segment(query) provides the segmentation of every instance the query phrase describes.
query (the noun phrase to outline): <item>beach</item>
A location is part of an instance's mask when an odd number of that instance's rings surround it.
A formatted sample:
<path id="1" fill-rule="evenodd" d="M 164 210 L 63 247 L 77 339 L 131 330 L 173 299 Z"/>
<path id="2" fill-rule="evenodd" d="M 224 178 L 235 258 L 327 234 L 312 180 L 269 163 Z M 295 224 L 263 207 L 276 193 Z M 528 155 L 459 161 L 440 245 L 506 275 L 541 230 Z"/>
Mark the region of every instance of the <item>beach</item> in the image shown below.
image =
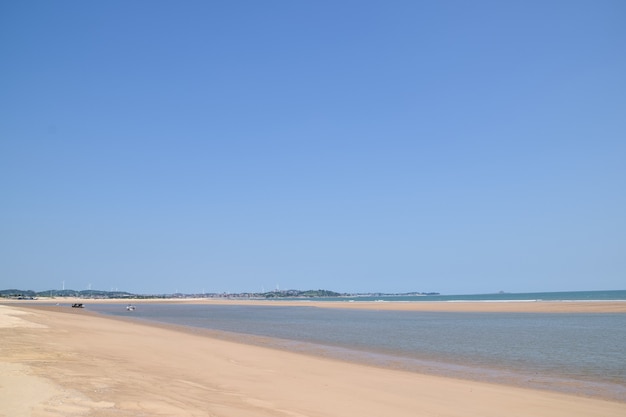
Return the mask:
<path id="1" fill-rule="evenodd" d="M 528 313 L 626 313 L 626 301 L 518 301 L 496 302 L 467 301 L 451 302 L 426 301 L 412 302 L 340 301 L 326 302 L 310 300 L 242 300 L 199 299 L 191 302 L 222 305 L 296 306 L 307 306 L 321 308 L 344 308 L 353 309 L 376 310 L 449 312 L 505 312 Z"/>
<path id="2" fill-rule="evenodd" d="M 564 394 L 373 367 L 217 339 L 167 326 L 159 326 L 101 316 L 82 309 L 73 309 L 66 306 L 41 306 L 13 302 L 0 305 L 0 415 L 14 417 L 24 416 L 51 417 L 60 416 L 300 416 L 502 416 L 622 416 L 626 414 L 626 403 L 574 396 Z"/>
<path id="3" fill-rule="evenodd" d="M 304 306 L 320 308 L 376 310 L 385 311 L 461 312 L 500 312 L 523 313 L 626 313 L 626 301 L 622 300 L 566 301 L 507 301 L 501 302 L 479 301 L 456 301 L 452 302 L 430 301 L 409 302 L 365 301 L 352 301 L 339 299 L 335 301 L 319 301 L 313 298 L 275 300 L 265 299 L 225 298 L 162 298 L 94 299 L 71 297 L 56 297 L 54 298 L 42 298 L 34 300 L 26 300 L 4 299 L 1 303 L 8 304 L 24 305 L 71 304 L 75 303 L 94 304 L 118 304 L 122 303 L 139 304 L 184 304 L 217 305 L 270 306 Z"/>

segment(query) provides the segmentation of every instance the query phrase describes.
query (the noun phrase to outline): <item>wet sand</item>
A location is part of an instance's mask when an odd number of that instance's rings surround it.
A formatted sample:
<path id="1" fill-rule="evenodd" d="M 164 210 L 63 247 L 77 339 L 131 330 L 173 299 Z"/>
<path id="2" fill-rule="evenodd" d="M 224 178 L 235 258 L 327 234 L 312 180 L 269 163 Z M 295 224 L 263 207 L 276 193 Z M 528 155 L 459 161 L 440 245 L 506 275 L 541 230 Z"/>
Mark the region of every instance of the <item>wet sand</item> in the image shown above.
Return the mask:
<path id="1" fill-rule="evenodd" d="M 208 301 L 195 301 L 200 303 L 217 304 L 268 305 L 310 306 L 322 308 L 339 308 L 379 310 L 416 311 L 451 312 L 511 312 L 556 313 L 626 313 L 626 301 L 560 301 L 556 302 L 546 301 L 529 302 L 525 301 L 489 302 L 467 302 L 463 301 L 457 302 L 425 301 L 408 302 L 334 301 L 311 301 L 307 300 L 297 301 L 236 300 L 210 300 Z"/>
<path id="2" fill-rule="evenodd" d="M 11 416 L 58 417 L 85 416 L 105 417 L 132 416 L 371 416 L 529 416 L 626 416 L 626 402 L 616 402 L 500 385 L 447 378 L 372 367 L 216 339 L 174 329 L 99 316 L 84 310 L 60 306 L 34 309 L 19 303 L 8 303 L 0 307 L 0 415 Z"/>
<path id="3" fill-rule="evenodd" d="M 22 305 L 29 304 L 61 304 L 84 303 L 85 305 L 98 303 L 109 303 L 118 304 L 129 303 L 133 304 L 152 303 L 176 303 L 218 305 L 249 305 L 272 306 L 303 306 L 323 308 L 340 308 L 376 310 L 419 311 L 448 312 L 517 312 L 540 313 L 626 313 L 626 301 L 501 301 L 495 302 L 473 301 L 456 301 L 452 302 L 436 301 L 396 302 L 354 301 L 318 301 L 314 299 L 288 300 L 229 299 L 215 298 L 192 298 L 180 299 L 176 298 L 160 299 L 89 299 L 56 297 L 25 301 L 4 299 L 1 303 Z"/>

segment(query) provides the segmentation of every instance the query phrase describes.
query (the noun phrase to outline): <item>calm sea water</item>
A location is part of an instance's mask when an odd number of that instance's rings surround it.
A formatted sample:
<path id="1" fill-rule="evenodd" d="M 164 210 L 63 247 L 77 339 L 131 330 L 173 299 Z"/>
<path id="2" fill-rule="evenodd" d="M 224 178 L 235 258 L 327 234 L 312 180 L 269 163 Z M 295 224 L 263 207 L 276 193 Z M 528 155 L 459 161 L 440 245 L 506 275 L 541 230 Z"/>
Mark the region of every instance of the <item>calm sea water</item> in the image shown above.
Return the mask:
<path id="1" fill-rule="evenodd" d="M 205 329 L 215 335 L 255 344 L 259 344 L 392 368 L 540 388 L 626 401 L 626 314 L 471 313 L 350 310 L 312 307 L 161 304 L 142 304 L 131 314 L 121 305 L 92 304 L 88 309 L 107 314 L 185 326 L 189 329 Z"/>

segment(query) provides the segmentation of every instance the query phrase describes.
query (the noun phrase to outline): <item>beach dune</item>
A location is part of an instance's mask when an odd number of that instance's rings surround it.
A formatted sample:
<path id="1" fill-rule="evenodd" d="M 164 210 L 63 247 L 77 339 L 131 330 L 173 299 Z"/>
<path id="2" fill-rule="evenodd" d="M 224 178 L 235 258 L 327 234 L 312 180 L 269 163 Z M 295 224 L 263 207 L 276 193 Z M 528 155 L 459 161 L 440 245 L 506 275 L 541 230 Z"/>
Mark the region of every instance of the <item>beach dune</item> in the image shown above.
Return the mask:
<path id="1" fill-rule="evenodd" d="M 216 339 L 192 332 L 99 316 L 86 311 L 67 307 L 26 307 L 13 304 L 0 306 L 0 415 L 10 417 L 30 416 L 43 417 L 95 416 L 100 417 L 151 416 L 257 416 L 293 417 L 312 416 L 412 416 L 554 416 L 626 416 L 626 403 L 616 402 L 500 385 L 453 379 L 372 367 Z"/>

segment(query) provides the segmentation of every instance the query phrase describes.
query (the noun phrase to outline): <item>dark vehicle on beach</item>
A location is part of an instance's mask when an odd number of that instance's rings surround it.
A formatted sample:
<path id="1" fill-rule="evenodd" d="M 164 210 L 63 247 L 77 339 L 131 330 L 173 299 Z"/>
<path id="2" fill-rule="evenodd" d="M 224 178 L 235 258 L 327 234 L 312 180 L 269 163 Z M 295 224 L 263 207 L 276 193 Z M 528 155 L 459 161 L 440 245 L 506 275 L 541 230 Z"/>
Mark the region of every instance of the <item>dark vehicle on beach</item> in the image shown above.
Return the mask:
<path id="1" fill-rule="evenodd" d="M 70 307 L 75 308 L 84 308 L 84 305 L 81 303 L 75 303 Z"/>

